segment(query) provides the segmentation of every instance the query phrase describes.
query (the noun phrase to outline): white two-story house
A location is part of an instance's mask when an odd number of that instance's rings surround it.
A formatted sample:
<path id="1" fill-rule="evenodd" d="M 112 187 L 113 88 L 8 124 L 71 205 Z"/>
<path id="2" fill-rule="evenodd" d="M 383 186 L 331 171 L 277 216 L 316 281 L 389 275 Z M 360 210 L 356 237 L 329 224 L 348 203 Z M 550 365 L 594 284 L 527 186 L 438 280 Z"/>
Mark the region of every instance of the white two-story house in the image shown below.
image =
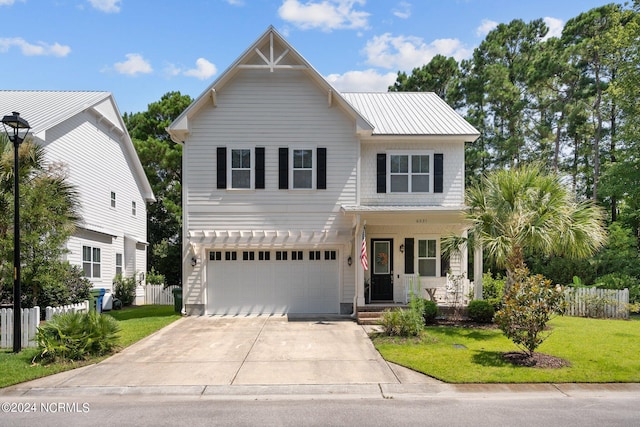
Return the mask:
<path id="1" fill-rule="evenodd" d="M 7 114 L 16 110 L 32 126 L 29 134 L 33 141 L 45 148 L 45 160 L 50 163 L 56 163 L 64 167 L 68 180 L 78 192 L 81 218 L 75 232 L 65 245 L 68 252 L 65 257 L 70 263 L 81 267 L 94 288 L 112 289 L 113 279 L 118 273 L 127 276 L 136 275 L 140 285 L 145 283 L 147 236 L 146 203 L 156 200 L 120 114 L 112 94 L 108 92 L 78 91 L 0 91 L 0 113 Z"/>
<path id="2" fill-rule="evenodd" d="M 440 239 L 447 234 L 464 234 L 464 144 L 477 138 L 480 134 L 434 93 L 338 93 L 273 27 L 269 28 L 167 128 L 173 140 L 183 144 L 183 301 L 186 314 L 352 313 L 358 306 L 380 303 L 406 302 L 409 282 L 424 297 L 424 289 L 438 290 L 446 284 L 446 273 L 466 274 L 467 256 L 465 250 L 450 261 L 441 256 Z M 364 242 L 366 263 L 361 258 Z"/>

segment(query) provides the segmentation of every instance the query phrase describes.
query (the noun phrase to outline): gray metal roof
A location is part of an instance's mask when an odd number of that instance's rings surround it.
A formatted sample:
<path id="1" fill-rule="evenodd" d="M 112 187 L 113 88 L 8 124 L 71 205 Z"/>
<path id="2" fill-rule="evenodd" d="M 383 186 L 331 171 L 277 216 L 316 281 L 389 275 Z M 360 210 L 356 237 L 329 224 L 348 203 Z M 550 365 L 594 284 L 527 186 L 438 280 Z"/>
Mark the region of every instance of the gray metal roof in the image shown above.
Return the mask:
<path id="1" fill-rule="evenodd" d="M 122 135 L 125 148 L 132 158 L 134 169 L 141 183 L 143 195 L 148 202 L 155 201 L 154 195 L 118 109 L 115 100 L 110 92 L 100 91 L 72 91 L 0 90 L 0 117 L 16 112 L 29 123 L 31 128 L 29 134 L 44 141 L 46 131 L 88 109 L 92 109 L 103 119 L 108 121 Z M 4 130 L 0 126 L 0 132 Z"/>
<path id="2" fill-rule="evenodd" d="M 111 96 L 110 92 L 86 91 L 9 91 L 1 90 L 0 95 L 0 117 L 9 114 L 14 111 L 19 112 L 21 116 L 28 121 L 31 127 L 31 133 L 37 135 L 43 132 L 86 109 L 95 106 Z"/>
<path id="3" fill-rule="evenodd" d="M 480 133 L 439 97 L 434 92 L 381 92 L 379 93 L 341 93 L 344 98 L 374 126 L 373 135 L 423 136 L 434 136 L 438 135 L 471 137 L 474 141 Z"/>

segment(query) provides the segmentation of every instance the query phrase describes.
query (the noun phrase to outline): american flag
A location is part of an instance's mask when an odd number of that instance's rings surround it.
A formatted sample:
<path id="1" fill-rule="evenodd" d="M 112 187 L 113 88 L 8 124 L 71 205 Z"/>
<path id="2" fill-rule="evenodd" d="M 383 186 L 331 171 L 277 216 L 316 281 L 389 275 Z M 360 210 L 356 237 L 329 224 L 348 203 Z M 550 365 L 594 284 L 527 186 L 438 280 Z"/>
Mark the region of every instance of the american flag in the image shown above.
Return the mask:
<path id="1" fill-rule="evenodd" d="M 361 250 L 360 257 L 360 258 L 362 266 L 365 271 L 368 270 L 367 248 L 366 241 L 365 229 L 363 226 Z"/>

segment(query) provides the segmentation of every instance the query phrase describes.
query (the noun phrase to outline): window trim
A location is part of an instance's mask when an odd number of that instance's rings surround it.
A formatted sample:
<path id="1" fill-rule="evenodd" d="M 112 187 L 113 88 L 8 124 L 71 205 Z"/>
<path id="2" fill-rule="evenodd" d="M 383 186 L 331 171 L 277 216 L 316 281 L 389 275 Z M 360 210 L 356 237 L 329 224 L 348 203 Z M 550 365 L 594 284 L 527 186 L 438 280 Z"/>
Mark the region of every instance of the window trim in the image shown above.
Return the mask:
<path id="1" fill-rule="evenodd" d="M 255 189 L 255 147 L 228 147 L 226 155 L 227 155 L 227 166 L 226 170 L 227 186 L 227 190 L 240 191 L 249 191 Z M 233 151 L 248 150 L 250 154 L 249 164 L 250 163 L 249 168 L 233 168 Z M 249 187 L 233 187 L 233 172 L 236 171 L 243 171 L 250 170 L 249 183 Z"/>
<path id="2" fill-rule="evenodd" d="M 434 177 L 435 173 L 434 166 L 434 150 L 394 150 L 386 152 L 386 194 L 406 195 L 411 194 L 434 194 Z M 412 162 L 412 156 L 429 156 L 429 191 L 412 191 L 412 176 L 414 175 L 411 170 Z M 407 185 L 408 191 L 405 192 L 391 191 L 391 176 L 397 174 L 391 173 L 391 158 L 394 156 L 408 156 L 408 171 L 406 174 L 408 180 Z M 425 175 L 423 174 L 415 174 L 418 175 Z"/>
<path id="3" fill-rule="evenodd" d="M 290 147 L 288 155 L 289 159 L 288 177 L 290 185 L 288 189 L 296 191 L 308 191 L 317 189 L 317 170 L 318 172 L 317 163 L 317 147 L 307 146 L 297 146 L 295 147 Z M 294 163 L 295 152 L 300 150 L 311 151 L 312 163 L 311 168 L 295 168 Z M 310 171 L 311 177 L 311 186 L 303 188 L 295 188 L 294 173 L 295 170 Z"/>
<path id="4" fill-rule="evenodd" d="M 414 271 L 418 272 L 422 277 L 440 277 L 440 262 L 441 257 L 440 248 L 440 238 L 433 236 L 416 236 L 414 249 L 415 253 L 414 261 L 415 265 Z M 425 256 L 427 257 L 420 257 L 420 241 L 435 241 L 435 256 L 433 257 Z M 434 275 L 432 276 L 423 275 L 420 271 L 420 260 L 434 260 Z M 428 254 L 428 242 L 427 244 L 427 256 Z"/>
<path id="5" fill-rule="evenodd" d="M 82 261 L 83 275 L 88 278 L 93 279 L 100 279 L 102 276 L 101 248 L 86 245 L 82 245 Z M 83 274 L 85 273 L 85 264 L 89 264 L 88 265 L 91 271 L 90 275 Z M 85 248 L 89 249 L 90 259 L 87 260 L 85 257 Z M 95 274 L 95 269 L 96 265 L 100 271 L 98 275 Z M 96 250 L 98 255 L 99 260 L 95 262 L 95 258 Z"/>

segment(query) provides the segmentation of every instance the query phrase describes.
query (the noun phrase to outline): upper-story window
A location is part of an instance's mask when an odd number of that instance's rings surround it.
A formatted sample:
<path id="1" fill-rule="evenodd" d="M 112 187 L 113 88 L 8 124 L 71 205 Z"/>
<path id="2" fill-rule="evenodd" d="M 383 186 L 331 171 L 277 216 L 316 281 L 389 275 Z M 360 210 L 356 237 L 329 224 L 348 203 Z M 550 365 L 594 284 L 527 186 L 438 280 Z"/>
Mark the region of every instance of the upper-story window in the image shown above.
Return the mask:
<path id="1" fill-rule="evenodd" d="M 243 148 L 237 148 L 217 147 L 216 173 L 217 189 L 225 190 L 232 189 L 265 189 L 265 147 Z"/>
<path id="2" fill-rule="evenodd" d="M 292 149 L 292 187 L 295 189 L 312 189 L 314 186 L 314 164 L 313 149 Z"/>
<path id="3" fill-rule="evenodd" d="M 250 189 L 252 186 L 252 154 L 250 149 L 230 149 L 231 160 L 230 177 L 231 188 L 236 189 Z"/>
<path id="4" fill-rule="evenodd" d="M 135 200 L 134 202 L 133 200 L 131 206 L 132 216 L 136 216 L 137 212 L 137 208 Z"/>
<path id="5" fill-rule="evenodd" d="M 424 194 L 443 193 L 446 187 L 444 179 L 444 155 L 440 153 L 435 153 L 426 150 L 422 151 L 394 151 L 376 154 L 376 192 L 389 194 L 418 193 Z"/>
<path id="6" fill-rule="evenodd" d="M 110 202 L 111 208 L 116 208 L 116 193 L 112 191 L 110 194 Z"/>
<path id="7" fill-rule="evenodd" d="M 432 157 L 431 153 L 391 153 L 388 157 L 388 172 L 389 188 L 391 193 L 427 193 L 432 191 L 431 179 L 432 179 L 431 167 Z"/>

